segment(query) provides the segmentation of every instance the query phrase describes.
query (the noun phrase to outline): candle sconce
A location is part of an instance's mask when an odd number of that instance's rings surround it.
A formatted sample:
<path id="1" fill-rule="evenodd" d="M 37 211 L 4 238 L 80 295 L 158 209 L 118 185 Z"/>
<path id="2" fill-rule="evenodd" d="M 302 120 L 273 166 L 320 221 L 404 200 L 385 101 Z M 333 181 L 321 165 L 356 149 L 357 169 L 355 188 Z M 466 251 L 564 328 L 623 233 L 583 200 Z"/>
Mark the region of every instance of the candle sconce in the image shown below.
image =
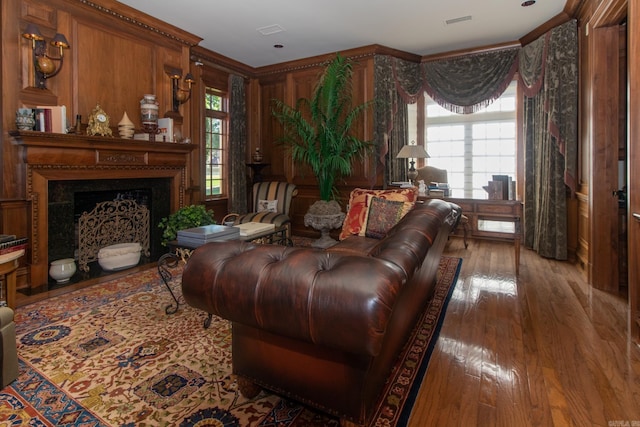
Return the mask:
<path id="1" fill-rule="evenodd" d="M 48 54 L 48 48 L 44 37 L 40 32 L 39 28 L 35 24 L 29 23 L 26 28 L 22 36 L 32 42 L 32 50 L 34 71 L 35 83 L 36 87 L 42 89 L 46 89 L 46 80 L 55 76 L 59 73 L 63 65 L 64 53 L 64 49 L 71 48 L 65 36 L 59 33 L 50 41 L 50 45 L 59 48 L 59 57 L 55 58 Z M 57 67 L 54 61 L 59 62 Z"/>
<path id="2" fill-rule="evenodd" d="M 172 111 L 173 115 L 179 115 L 179 106 L 190 99 L 192 85 L 195 83 L 195 79 L 191 73 L 187 73 L 184 77 L 184 81 L 187 85 L 186 89 L 180 88 L 180 80 L 182 77 L 182 71 L 178 69 L 167 69 L 166 71 L 170 78 L 172 83 Z"/>

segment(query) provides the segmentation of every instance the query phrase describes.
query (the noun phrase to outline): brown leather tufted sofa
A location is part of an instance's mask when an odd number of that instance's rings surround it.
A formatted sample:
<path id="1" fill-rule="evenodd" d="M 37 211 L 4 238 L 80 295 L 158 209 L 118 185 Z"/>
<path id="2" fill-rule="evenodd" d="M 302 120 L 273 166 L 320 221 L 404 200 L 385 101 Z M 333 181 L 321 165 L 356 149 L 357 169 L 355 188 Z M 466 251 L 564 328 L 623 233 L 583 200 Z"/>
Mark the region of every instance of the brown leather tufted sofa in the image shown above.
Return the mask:
<path id="1" fill-rule="evenodd" d="M 241 392 L 250 398 L 264 388 L 340 417 L 342 425 L 361 425 L 368 422 L 390 371 L 426 303 L 432 297 L 439 263 L 447 238 L 459 215 L 459 208 L 443 200 L 433 199 L 418 203 L 380 240 L 356 236 L 348 237 L 329 249 L 297 248 L 232 241 L 207 244 L 197 249 L 187 263 L 182 276 L 182 287 L 185 300 L 189 305 L 232 321 L 232 362 Z"/>

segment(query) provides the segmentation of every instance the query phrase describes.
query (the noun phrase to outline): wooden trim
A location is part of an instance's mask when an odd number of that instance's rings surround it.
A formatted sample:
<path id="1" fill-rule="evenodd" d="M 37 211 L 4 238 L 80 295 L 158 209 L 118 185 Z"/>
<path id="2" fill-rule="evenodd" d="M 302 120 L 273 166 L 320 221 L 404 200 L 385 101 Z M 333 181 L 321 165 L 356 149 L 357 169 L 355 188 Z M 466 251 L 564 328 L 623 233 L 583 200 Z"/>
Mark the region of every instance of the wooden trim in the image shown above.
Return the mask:
<path id="1" fill-rule="evenodd" d="M 447 52 L 424 56 L 422 57 L 421 62 L 428 62 L 438 60 L 449 59 L 467 55 L 484 53 L 501 50 L 520 47 L 521 45 L 519 41 L 512 41 L 503 43 L 474 48 L 465 49 Z"/>

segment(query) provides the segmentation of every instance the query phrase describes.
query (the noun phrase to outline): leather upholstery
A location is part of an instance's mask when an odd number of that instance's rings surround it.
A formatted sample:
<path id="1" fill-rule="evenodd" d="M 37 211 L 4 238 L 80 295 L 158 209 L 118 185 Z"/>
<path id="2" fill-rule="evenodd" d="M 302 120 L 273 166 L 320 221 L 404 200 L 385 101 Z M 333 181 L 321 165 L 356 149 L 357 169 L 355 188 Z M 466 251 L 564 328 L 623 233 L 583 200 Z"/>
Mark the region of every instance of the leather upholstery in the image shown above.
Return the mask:
<path id="1" fill-rule="evenodd" d="M 449 233 L 457 220 L 457 214 L 448 202 L 436 199 L 418 203 L 381 241 L 352 235 L 327 250 L 312 248 L 297 248 L 232 241 L 207 244 L 194 251 L 185 268 L 182 278 L 183 295 L 188 304 L 233 322 L 232 337 L 233 372 L 261 386 L 356 423 L 363 424 L 368 420 L 391 368 L 424 306 L 432 296 L 441 255 Z"/>

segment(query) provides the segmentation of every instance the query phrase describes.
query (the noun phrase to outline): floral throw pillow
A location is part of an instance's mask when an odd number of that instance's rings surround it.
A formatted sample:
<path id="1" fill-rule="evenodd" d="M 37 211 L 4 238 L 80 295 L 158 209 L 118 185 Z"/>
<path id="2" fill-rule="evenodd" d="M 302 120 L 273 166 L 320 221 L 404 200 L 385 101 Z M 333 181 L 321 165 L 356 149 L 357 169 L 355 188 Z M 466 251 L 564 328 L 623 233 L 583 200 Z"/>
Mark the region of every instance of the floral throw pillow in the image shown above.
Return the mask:
<path id="1" fill-rule="evenodd" d="M 259 200 L 257 205 L 258 209 L 257 212 L 277 212 L 277 200 Z"/>
<path id="2" fill-rule="evenodd" d="M 351 191 L 349 202 L 348 211 L 339 238 L 342 240 L 352 235 L 360 235 L 366 220 L 368 207 L 367 202 L 367 195 L 373 196 L 389 200 L 405 202 L 412 204 L 417 200 L 417 187 L 410 188 L 402 188 L 382 190 L 374 190 L 357 188 Z"/>
<path id="3" fill-rule="evenodd" d="M 379 239 L 384 238 L 389 230 L 400 221 L 404 215 L 405 205 L 408 202 L 389 200 L 373 196 L 368 201 L 368 207 L 366 220 L 363 228 L 364 236 Z"/>

